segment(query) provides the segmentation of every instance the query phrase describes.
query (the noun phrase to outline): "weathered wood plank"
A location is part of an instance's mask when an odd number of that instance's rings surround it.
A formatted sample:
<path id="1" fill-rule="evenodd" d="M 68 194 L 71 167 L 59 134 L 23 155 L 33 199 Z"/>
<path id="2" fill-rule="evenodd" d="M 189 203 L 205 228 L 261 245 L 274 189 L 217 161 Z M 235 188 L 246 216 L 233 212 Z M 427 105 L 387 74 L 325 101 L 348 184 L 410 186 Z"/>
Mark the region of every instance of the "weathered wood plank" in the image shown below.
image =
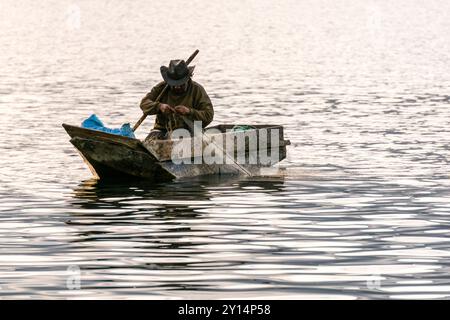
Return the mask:
<path id="1" fill-rule="evenodd" d="M 175 177 L 162 168 L 159 163 L 147 152 L 140 151 L 121 144 L 116 144 L 103 141 L 73 137 L 71 142 L 83 155 L 86 160 L 93 168 L 100 178 L 104 178 L 111 175 L 116 176 L 127 174 L 127 175 L 144 178 L 162 178 L 166 177 L 170 179 Z"/>
<path id="2" fill-rule="evenodd" d="M 62 124 L 62 125 L 71 138 L 76 137 L 88 139 L 97 139 L 110 142 L 129 146 L 131 148 L 141 149 L 142 151 L 147 150 L 142 146 L 142 142 L 138 139 L 113 134 L 101 131 L 84 128 L 70 125 L 66 124 Z"/>
<path id="3" fill-rule="evenodd" d="M 267 153 L 270 154 L 272 148 L 274 153 L 278 148 L 282 149 L 291 142 L 284 140 L 283 131 L 283 127 L 273 125 L 267 126 L 259 125 L 255 130 L 228 132 L 223 131 L 230 129 L 235 125 L 220 125 L 210 128 L 204 133 L 208 138 L 196 137 L 167 140 L 158 140 L 144 141 L 142 145 L 160 161 L 174 161 L 187 158 L 185 154 L 179 154 L 176 150 L 186 150 L 188 155 L 191 155 L 191 158 L 200 156 L 204 154 L 204 149 L 208 150 L 214 147 L 214 144 L 219 146 L 218 150 L 223 149 L 223 157 L 227 154 L 237 160 L 239 156 L 251 153 L 256 155 L 260 151 L 268 150 Z M 272 143 L 271 129 L 278 130 L 278 139 L 276 139 L 276 147 Z M 222 133 L 212 133 L 211 129 L 220 130 Z M 206 143 L 209 139 L 212 143 Z M 280 161 L 285 158 L 279 158 Z"/>

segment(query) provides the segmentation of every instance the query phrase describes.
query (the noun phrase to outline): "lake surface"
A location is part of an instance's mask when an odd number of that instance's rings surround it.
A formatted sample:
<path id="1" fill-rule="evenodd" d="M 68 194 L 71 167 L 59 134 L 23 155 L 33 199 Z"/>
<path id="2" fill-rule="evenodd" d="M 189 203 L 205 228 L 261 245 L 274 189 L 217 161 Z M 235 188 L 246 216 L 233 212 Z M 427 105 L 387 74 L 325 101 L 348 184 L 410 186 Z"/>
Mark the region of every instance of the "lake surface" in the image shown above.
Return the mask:
<path id="1" fill-rule="evenodd" d="M 220 299 L 225 298 L 315 299 L 450 298 L 450 144 L 450 25 L 448 1 L 383 0 L 321 1 L 172 1 L 23 1 L 1 0 L 0 11 L 0 298 Z M 206 88 L 215 106 L 215 123 L 259 124 L 274 123 L 285 126 L 285 136 L 292 141 L 287 158 L 269 175 L 251 178 L 219 177 L 177 181 L 164 184 L 137 182 L 107 184 L 94 180 L 60 124 L 77 124 L 94 112 L 110 127 L 117 127 L 126 122 L 134 123 L 140 117 L 139 100 L 160 80 L 159 67 L 176 58 L 186 58 L 197 48 L 195 79 Z M 137 131 L 138 138 L 143 138 L 153 125 L 150 117 Z"/>

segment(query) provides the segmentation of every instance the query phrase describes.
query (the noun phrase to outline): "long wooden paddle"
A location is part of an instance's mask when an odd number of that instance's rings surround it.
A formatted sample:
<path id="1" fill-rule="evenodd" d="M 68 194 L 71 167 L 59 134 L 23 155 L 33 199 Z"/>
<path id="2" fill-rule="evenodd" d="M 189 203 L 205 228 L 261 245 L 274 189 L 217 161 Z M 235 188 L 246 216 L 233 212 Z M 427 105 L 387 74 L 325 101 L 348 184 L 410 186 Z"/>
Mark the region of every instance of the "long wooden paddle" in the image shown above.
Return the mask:
<path id="1" fill-rule="evenodd" d="M 147 116 L 148 115 L 144 113 L 141 117 L 136 123 L 133 127 L 133 133 L 139 127 L 146 118 Z M 195 52 L 186 60 L 186 65 L 189 65 L 199 52 L 198 48 L 197 50 L 193 51 Z M 156 99 L 155 102 L 159 102 L 159 101 L 164 93 L 166 92 L 169 87 L 167 83 L 161 92 Z"/>
<path id="2" fill-rule="evenodd" d="M 235 161 L 233 156 L 228 155 L 224 150 L 213 141 L 207 138 L 202 129 L 202 141 L 206 140 L 207 143 L 211 143 L 222 152 L 228 158 L 232 161 L 232 165 L 239 171 L 243 173 L 248 176 L 251 176 L 251 173 L 246 169 Z M 196 132 L 193 127 L 192 121 L 183 116 L 181 116 L 183 120 L 189 127 L 192 133 Z M 147 114 L 143 114 L 136 124 L 133 127 L 133 131 L 135 131 L 147 117 Z M 186 61 L 186 64 L 189 65 L 199 52 L 198 48 Z M 167 84 L 156 99 L 155 102 L 158 102 L 169 87 Z"/>

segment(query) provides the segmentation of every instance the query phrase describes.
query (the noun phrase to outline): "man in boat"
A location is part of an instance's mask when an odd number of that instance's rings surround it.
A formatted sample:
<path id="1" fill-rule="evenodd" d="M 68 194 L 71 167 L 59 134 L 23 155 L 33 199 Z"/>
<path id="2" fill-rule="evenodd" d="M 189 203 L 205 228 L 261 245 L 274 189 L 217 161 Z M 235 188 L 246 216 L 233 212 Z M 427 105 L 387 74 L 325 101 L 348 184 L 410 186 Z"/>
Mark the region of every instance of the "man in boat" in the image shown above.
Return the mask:
<path id="1" fill-rule="evenodd" d="M 150 92 L 142 99 L 140 107 L 145 114 L 152 115 L 156 115 L 154 127 L 146 139 L 167 139 L 171 131 L 176 129 L 183 128 L 190 130 L 191 126 L 186 122 L 201 121 L 203 128 L 212 122 L 214 114 L 213 106 L 209 97 L 204 88 L 199 84 L 191 79 L 193 73 L 194 67 L 188 67 L 184 60 L 171 60 L 168 67 L 164 66 L 160 68 L 161 74 L 164 80 L 152 88 Z M 166 84 L 170 87 L 162 96 L 159 101 L 155 101 L 164 88 Z"/>

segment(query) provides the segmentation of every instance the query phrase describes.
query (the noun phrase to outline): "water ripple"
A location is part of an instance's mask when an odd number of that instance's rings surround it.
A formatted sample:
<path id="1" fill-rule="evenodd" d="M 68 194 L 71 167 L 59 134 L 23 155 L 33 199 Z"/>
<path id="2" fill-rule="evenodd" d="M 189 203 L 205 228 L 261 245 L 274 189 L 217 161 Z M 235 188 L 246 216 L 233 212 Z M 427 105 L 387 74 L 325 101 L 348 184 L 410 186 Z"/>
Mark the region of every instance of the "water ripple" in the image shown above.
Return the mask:
<path id="1" fill-rule="evenodd" d="M 391 2 L 357 1 L 344 5 L 335 1 L 286 1 L 275 6 L 269 0 L 242 2 L 197 1 L 184 9 L 183 15 L 196 16 L 195 24 L 173 17 L 171 29 L 161 33 L 157 17 L 170 17 L 176 1 L 119 3 L 113 8 L 100 1 L 79 4 L 82 15 L 80 29 L 67 26 L 67 6 L 61 3 L 43 4 L 3 0 L 0 15 L 1 74 L 0 79 L 0 165 L 0 298 L 129 298 L 142 299 L 219 298 L 288 299 L 449 298 L 449 242 L 450 207 L 448 203 L 450 149 L 448 145 L 450 98 L 449 94 L 448 1 L 401 1 Z M 172 58 L 184 56 L 193 50 L 193 45 L 200 48 L 195 78 L 206 87 L 215 105 L 215 123 L 279 123 L 285 127 L 285 136 L 292 141 L 287 157 L 275 171 L 250 179 L 224 178 L 192 179 L 164 184 L 143 182 L 105 183 L 87 179 L 91 176 L 60 125 L 64 122 L 76 124 L 95 112 L 112 127 L 140 118 L 139 100 L 160 79 L 159 66 Z M 74 271 L 79 270 L 81 290 L 69 290 L 67 283 Z M 146 121 L 137 133 L 141 139 L 150 129 L 152 121 Z M 150 33 L 158 48 L 152 48 L 143 39 Z M 17 23 L 23 12 L 27 12 L 27 24 Z M 406 25 L 404 16 L 414 17 Z"/>

